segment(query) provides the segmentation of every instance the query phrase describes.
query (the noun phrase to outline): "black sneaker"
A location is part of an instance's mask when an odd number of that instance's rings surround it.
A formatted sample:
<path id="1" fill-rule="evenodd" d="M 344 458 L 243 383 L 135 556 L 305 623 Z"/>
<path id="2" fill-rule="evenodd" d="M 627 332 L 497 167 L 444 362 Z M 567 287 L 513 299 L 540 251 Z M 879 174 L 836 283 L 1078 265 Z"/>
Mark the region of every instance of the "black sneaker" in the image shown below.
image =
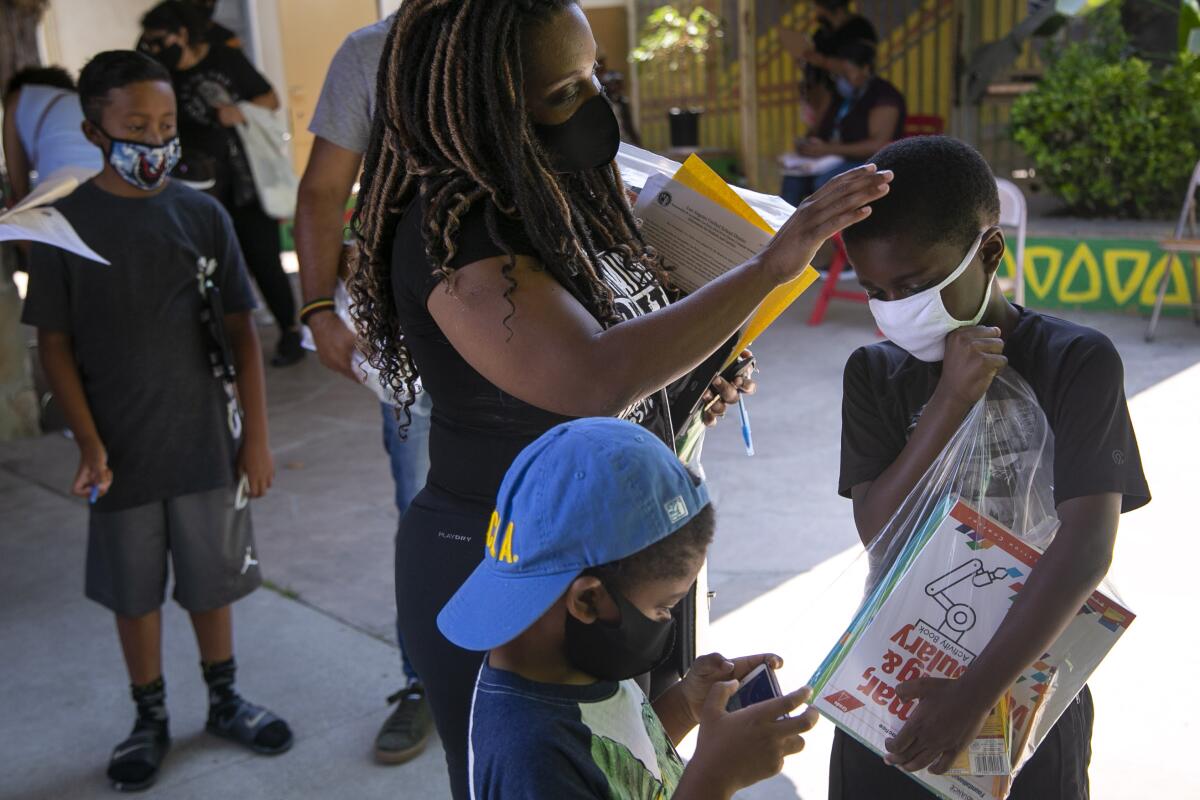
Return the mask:
<path id="1" fill-rule="evenodd" d="M 275 355 L 271 358 L 271 365 L 275 367 L 284 367 L 296 364 L 305 357 L 305 351 L 301 344 L 301 339 L 297 330 L 289 330 L 282 333 L 277 346 Z"/>
<path id="2" fill-rule="evenodd" d="M 375 742 L 375 758 L 380 764 L 401 764 L 413 759 L 424 750 L 433 728 L 432 720 L 424 690 L 419 684 L 413 684 L 388 697 L 388 704 L 398 701 L 398 705 L 382 726 Z"/>
<path id="3" fill-rule="evenodd" d="M 130 736 L 116 747 L 110 759 L 107 774 L 114 789 L 123 792 L 134 792 L 146 789 L 154 784 L 161 764 L 170 746 L 170 739 L 166 723 L 158 723 L 140 718 L 135 724 Z"/>

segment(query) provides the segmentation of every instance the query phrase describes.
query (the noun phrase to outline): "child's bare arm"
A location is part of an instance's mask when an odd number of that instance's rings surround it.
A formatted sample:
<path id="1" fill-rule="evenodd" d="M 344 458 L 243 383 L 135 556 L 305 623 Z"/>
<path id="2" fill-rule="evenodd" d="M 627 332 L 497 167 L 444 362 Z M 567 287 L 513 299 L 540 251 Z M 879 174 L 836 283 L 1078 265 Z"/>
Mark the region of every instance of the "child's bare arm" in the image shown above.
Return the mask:
<path id="1" fill-rule="evenodd" d="M 271 487 L 274 474 L 274 466 L 269 446 L 265 383 L 259 342 L 250 311 L 225 314 L 224 322 L 232 347 L 236 366 L 238 394 L 245 416 L 243 442 L 238 458 L 239 470 L 248 477 L 251 497 L 260 497 Z"/>
<path id="2" fill-rule="evenodd" d="M 985 393 L 992 380 L 1008 361 L 1002 356 L 1003 345 L 998 328 L 970 327 L 957 330 L 948 336 L 942 376 L 936 389 L 906 445 L 897 459 L 875 479 L 852 487 L 855 522 L 862 542 L 868 546 L 900 506 L 958 429 L 969 410 Z"/>
<path id="3" fill-rule="evenodd" d="M 934 772 L 944 772 L 957 754 L 973 740 L 986 717 L 1023 670 L 1042 655 L 1067 626 L 1107 572 L 1112 556 L 1123 498 L 1117 492 L 1070 499 L 1057 506 L 1061 525 L 1054 541 L 1039 560 L 995 635 L 959 680 L 920 679 L 900 685 L 899 692 L 904 699 L 921 698 L 913 714 L 898 736 L 889 743 L 889 761 L 913 772 L 931 765 Z"/>
<path id="4" fill-rule="evenodd" d="M 113 477 L 107 465 L 107 455 L 85 395 L 77 363 L 74 355 L 71 335 L 65 332 L 38 328 L 38 343 L 40 360 L 55 397 L 65 416 L 81 454 L 80 464 L 72 487 L 73 494 L 88 497 L 94 485 L 101 495 L 107 492 Z"/>

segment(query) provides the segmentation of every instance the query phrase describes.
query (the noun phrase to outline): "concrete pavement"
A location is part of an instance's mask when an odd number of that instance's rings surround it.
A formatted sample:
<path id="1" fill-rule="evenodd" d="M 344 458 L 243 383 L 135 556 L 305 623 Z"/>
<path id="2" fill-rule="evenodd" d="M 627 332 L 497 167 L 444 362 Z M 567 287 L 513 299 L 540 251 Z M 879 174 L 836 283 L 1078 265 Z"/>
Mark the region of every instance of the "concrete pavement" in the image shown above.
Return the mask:
<path id="1" fill-rule="evenodd" d="M 373 736 L 387 712 L 383 700 L 401 681 L 394 641 L 391 484 L 379 433 L 379 408 L 368 393 L 325 371 L 312 357 L 295 369 L 268 371 L 272 439 L 278 471 L 275 489 L 253 510 L 264 572 L 277 591 L 259 591 L 236 608 L 240 680 L 247 696 L 286 715 L 298 734 L 295 750 L 274 760 L 255 757 L 203 734 L 204 693 L 186 617 L 171 604 L 166 615 L 165 666 L 175 745 L 152 797 L 185 798 L 236 795 L 267 798 L 439 798 L 447 796 L 437 744 L 407 767 L 377 767 L 369 760 Z M 806 327 L 811 292 L 756 347 L 762 369 L 760 394 L 750 400 L 759 456 L 745 457 L 736 425 L 727 424 L 710 435 L 704 456 L 721 522 L 710 560 L 714 603 L 710 645 L 725 651 L 776 649 L 789 658 L 786 683 L 802 684 L 844 624 L 857 598 L 850 592 L 824 594 L 831 577 L 853 562 L 855 541 L 848 503 L 835 496 L 842 364 L 853 348 L 874 339 L 869 314 L 862 304 L 834 304 L 823 327 Z M 73 444 L 58 434 L 0 446 L 0 643 L 5 665 L 0 724 L 0 798 L 111 797 L 102 773 L 110 750 L 128 731 L 133 714 L 111 616 L 81 596 L 86 509 L 65 491 L 77 462 Z M 1124 355 L 1130 397 L 1150 390 L 1133 404 L 1156 503 L 1127 519 L 1117 567 L 1130 566 L 1127 600 L 1142 616 L 1113 655 L 1134 661 L 1147 652 L 1171 657 L 1186 639 L 1172 627 L 1185 601 L 1163 590 L 1156 555 L 1195 526 L 1182 500 L 1200 476 L 1182 454 L 1181 441 L 1197 442 L 1194 411 L 1200 380 L 1200 333 L 1184 320 L 1167 320 L 1153 346 L 1141 342 L 1142 320 L 1118 315 L 1067 315 L 1109 333 Z M 1151 706 L 1137 706 L 1129 728 L 1104 720 L 1129 673 L 1112 666 L 1115 688 L 1097 680 L 1096 798 L 1127 798 L 1115 775 L 1135 764 L 1186 787 L 1187 706 L 1178 704 L 1162 744 L 1146 736 Z M 828 724 L 806 753 L 790 761 L 785 775 L 744 793 L 755 800 L 822 797 Z M 1186 587 L 1186 562 L 1180 559 L 1171 567 Z M 1194 649 L 1179 651 L 1197 667 Z"/>

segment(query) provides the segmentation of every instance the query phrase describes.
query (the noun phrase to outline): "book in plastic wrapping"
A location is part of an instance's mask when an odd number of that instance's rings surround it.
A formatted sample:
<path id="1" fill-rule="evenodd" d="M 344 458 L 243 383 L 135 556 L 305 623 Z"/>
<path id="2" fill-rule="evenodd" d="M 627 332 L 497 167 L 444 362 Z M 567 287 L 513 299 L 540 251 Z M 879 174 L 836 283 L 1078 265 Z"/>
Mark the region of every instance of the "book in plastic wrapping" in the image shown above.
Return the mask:
<path id="1" fill-rule="evenodd" d="M 901 701 L 895 688 L 902 682 L 922 677 L 957 679 L 991 640 L 1042 553 L 953 495 L 936 504 L 908 541 L 811 680 L 817 709 L 844 731 L 883 756 L 885 740 L 897 735 L 919 701 Z M 943 776 L 923 770 L 909 775 L 941 798 L 1005 799 L 1019 768 L 1081 690 L 1088 677 L 1132 622 L 1135 615 L 1098 589 L 1042 658 L 1026 669 L 987 720 L 980 735 Z"/>

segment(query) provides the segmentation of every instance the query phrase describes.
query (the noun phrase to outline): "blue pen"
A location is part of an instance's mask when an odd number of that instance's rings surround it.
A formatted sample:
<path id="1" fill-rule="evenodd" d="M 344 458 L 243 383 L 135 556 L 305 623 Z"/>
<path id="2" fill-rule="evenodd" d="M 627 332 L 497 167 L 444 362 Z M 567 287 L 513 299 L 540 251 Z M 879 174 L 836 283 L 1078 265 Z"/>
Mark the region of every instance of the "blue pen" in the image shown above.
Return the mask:
<path id="1" fill-rule="evenodd" d="M 89 504 L 95 504 L 99 497 L 100 492 L 100 488 L 97 484 L 93 484 L 90 491 L 89 498 Z"/>
<path id="2" fill-rule="evenodd" d="M 746 394 L 741 394 L 738 402 L 740 413 L 742 434 L 748 456 L 754 456 L 755 452 L 753 443 L 751 427 L 749 415 L 746 403 Z"/>

